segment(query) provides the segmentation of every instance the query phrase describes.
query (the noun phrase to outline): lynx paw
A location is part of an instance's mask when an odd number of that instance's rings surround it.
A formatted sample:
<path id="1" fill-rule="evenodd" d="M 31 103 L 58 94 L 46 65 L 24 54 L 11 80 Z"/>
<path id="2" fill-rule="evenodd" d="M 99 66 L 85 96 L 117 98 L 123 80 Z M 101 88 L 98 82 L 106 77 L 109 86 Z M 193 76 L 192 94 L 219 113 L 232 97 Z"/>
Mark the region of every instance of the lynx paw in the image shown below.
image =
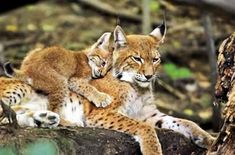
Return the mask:
<path id="1" fill-rule="evenodd" d="M 33 114 L 33 118 L 35 126 L 45 128 L 50 128 L 57 127 L 60 121 L 59 115 L 53 112 L 49 111 L 38 111 Z"/>
<path id="2" fill-rule="evenodd" d="M 100 92 L 99 95 L 98 93 L 96 97 L 95 95 L 95 97 L 92 101 L 95 105 L 97 107 L 105 107 L 111 104 L 112 100 L 112 97 L 107 94 Z"/>
<path id="3" fill-rule="evenodd" d="M 207 149 L 211 146 L 215 139 L 214 137 L 210 136 L 203 136 L 205 137 L 199 136 L 192 136 L 191 139 L 193 143 L 202 148 L 206 148 Z"/>

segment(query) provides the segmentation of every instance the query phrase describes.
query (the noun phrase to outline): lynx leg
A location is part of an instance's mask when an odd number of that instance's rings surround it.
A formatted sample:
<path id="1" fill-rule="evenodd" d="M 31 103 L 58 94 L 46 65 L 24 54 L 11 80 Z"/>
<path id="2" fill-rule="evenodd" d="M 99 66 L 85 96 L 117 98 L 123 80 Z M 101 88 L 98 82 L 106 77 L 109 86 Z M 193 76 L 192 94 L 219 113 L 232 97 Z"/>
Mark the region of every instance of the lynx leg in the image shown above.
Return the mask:
<path id="1" fill-rule="evenodd" d="M 144 119 L 143 121 L 155 127 L 160 128 L 171 129 L 177 132 L 179 132 L 186 136 L 186 137 L 191 139 L 194 143 L 201 147 L 206 148 L 207 148 L 212 144 L 215 139 L 214 137 L 213 137 L 208 133 L 202 129 L 195 123 L 191 121 L 184 119 L 176 118 L 171 116 L 165 115 L 167 114 L 162 113 L 156 109 L 155 112 L 152 111 L 151 115 Z"/>
<path id="2" fill-rule="evenodd" d="M 145 123 L 134 120 L 122 115 L 117 113 L 107 112 L 107 110 L 103 109 L 101 110 L 97 110 L 90 113 L 86 118 L 86 122 L 88 126 L 92 127 L 96 127 L 113 130 L 126 133 L 131 135 L 134 136 L 139 143 L 143 155 L 162 155 L 162 150 L 156 133 L 154 128 L 149 125 Z"/>
<path id="3" fill-rule="evenodd" d="M 69 80 L 69 90 L 70 88 L 73 92 L 74 91 L 80 95 L 84 96 L 86 98 L 90 101 L 94 103 L 96 106 L 97 107 L 105 107 L 112 103 L 112 97 L 107 94 L 100 92 L 94 87 L 88 83 L 88 80 L 84 79 L 82 79 L 74 77 Z"/>
<path id="4" fill-rule="evenodd" d="M 60 107 L 61 107 L 68 93 L 66 93 L 70 90 L 64 89 L 62 87 L 58 87 L 53 93 L 49 93 L 48 97 L 49 103 L 49 110 L 50 110 L 57 113 L 60 111 Z"/>
<path id="5" fill-rule="evenodd" d="M 62 105 L 65 99 L 65 98 L 69 96 L 69 91 L 66 77 L 62 76 L 52 69 L 48 68 L 47 74 L 46 75 L 42 75 L 42 73 L 37 73 L 39 74 L 35 76 L 41 76 L 39 77 L 32 77 L 32 86 L 36 89 L 41 90 L 47 93 L 48 93 L 49 106 L 49 110 L 54 112 L 58 113 L 60 108 Z M 40 72 L 42 72 L 41 70 Z"/>

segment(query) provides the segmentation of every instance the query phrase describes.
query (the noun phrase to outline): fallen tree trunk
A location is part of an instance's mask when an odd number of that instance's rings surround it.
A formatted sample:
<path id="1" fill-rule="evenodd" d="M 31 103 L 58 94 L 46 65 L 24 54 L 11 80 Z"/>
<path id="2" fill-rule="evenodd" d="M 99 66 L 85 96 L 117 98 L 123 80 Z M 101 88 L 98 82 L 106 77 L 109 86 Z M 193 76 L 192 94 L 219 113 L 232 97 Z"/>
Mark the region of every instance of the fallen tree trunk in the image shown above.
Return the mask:
<path id="1" fill-rule="evenodd" d="M 73 155 L 77 154 L 92 155 L 111 155 L 115 154 L 122 155 L 137 155 L 141 154 L 140 149 L 138 144 L 131 136 L 121 133 L 113 131 L 100 129 L 86 128 L 69 128 L 47 129 L 37 129 L 33 128 L 29 129 L 18 129 L 13 132 L 9 132 L 9 128 L 5 127 L 0 127 L 0 154 L 6 154 L 10 152 L 13 154 L 24 154 L 37 152 L 40 154 L 66 154 Z M 171 155 L 180 154 L 185 155 L 190 154 L 199 155 L 203 154 L 207 150 L 197 147 L 196 145 L 192 144 L 190 140 L 186 138 L 182 135 L 174 132 L 170 130 L 160 129 L 158 132 L 159 138 L 162 145 L 164 155 Z"/>

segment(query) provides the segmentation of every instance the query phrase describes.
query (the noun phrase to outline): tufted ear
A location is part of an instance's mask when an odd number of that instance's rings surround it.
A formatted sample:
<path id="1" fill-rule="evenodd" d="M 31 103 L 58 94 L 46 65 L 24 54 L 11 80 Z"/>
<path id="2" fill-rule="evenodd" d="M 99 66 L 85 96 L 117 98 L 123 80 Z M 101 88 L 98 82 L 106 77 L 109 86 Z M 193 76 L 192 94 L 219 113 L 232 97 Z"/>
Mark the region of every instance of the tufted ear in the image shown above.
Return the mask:
<path id="1" fill-rule="evenodd" d="M 127 41 L 126 36 L 122 28 L 118 25 L 117 25 L 114 31 L 114 36 L 115 48 L 124 47 L 127 45 Z"/>
<path id="2" fill-rule="evenodd" d="M 150 34 L 152 36 L 157 39 L 160 43 L 164 43 L 165 36 L 166 32 L 166 25 L 164 20 L 163 23 L 153 30 Z"/>
<path id="3" fill-rule="evenodd" d="M 109 42 L 111 34 L 111 32 L 105 32 L 97 41 L 93 46 L 92 48 L 99 48 L 103 49 L 107 51 L 109 50 L 109 43 L 111 42 Z"/>
<path id="4" fill-rule="evenodd" d="M 13 68 L 11 63 L 9 62 L 7 62 L 3 64 L 3 66 L 4 72 L 6 76 L 12 78 L 14 76 L 15 72 Z"/>

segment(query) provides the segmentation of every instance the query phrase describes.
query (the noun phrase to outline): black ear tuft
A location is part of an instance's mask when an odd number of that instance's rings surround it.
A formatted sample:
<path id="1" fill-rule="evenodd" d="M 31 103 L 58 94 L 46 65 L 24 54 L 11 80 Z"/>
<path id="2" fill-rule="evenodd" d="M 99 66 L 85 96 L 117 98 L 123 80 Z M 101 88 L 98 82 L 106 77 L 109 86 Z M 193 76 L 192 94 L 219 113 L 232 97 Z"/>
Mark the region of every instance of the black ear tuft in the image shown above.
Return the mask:
<path id="1" fill-rule="evenodd" d="M 165 22 L 164 20 L 163 23 L 159 26 L 158 27 L 160 30 L 161 35 L 164 36 L 166 27 Z"/>
<path id="2" fill-rule="evenodd" d="M 7 77 L 13 77 L 14 71 L 11 63 L 9 62 L 7 62 L 3 64 L 3 68 L 5 73 Z"/>

